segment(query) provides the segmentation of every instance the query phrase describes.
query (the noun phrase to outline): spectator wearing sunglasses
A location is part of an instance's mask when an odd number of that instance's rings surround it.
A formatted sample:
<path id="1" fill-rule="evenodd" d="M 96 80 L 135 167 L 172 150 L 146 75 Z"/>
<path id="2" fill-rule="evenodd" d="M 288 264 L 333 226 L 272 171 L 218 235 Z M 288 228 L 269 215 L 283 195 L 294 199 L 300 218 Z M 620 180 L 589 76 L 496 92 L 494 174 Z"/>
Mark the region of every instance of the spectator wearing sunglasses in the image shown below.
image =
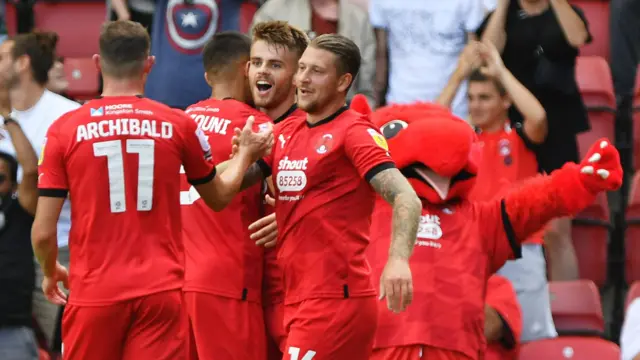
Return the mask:
<path id="1" fill-rule="evenodd" d="M 38 162 L 35 151 L 18 123 L 10 117 L 10 107 L 6 99 L 9 95 L 3 90 L 0 99 L 0 113 L 3 117 L 4 128 L 9 135 L 16 154 L 15 158 L 7 152 L 0 152 L 0 275 L 0 288 L 4 289 L 0 293 L 0 360 L 38 360 L 38 350 L 35 336 L 32 329 L 32 300 L 35 283 L 34 255 L 32 251 L 30 234 L 37 203 Z M 17 182 L 18 166 L 22 167 L 22 182 Z"/>

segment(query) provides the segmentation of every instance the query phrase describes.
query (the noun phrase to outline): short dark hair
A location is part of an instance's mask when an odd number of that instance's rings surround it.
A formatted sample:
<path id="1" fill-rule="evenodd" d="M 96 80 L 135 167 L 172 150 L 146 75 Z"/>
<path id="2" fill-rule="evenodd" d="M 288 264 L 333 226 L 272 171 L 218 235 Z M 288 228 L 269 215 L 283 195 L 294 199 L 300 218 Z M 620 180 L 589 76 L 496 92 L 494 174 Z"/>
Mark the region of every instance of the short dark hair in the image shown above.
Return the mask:
<path id="1" fill-rule="evenodd" d="M 7 163 L 9 170 L 9 174 L 12 185 L 16 185 L 17 183 L 17 177 L 18 167 L 19 165 L 15 157 L 12 155 L 3 151 L 0 151 L 0 161 L 4 161 Z"/>
<path id="2" fill-rule="evenodd" d="M 274 21 L 276 20 L 257 23 L 252 30 L 252 41 L 254 42 L 262 40 L 271 45 L 286 47 L 289 51 L 295 52 L 299 58 L 306 49 L 309 43 L 309 39 L 306 33 L 300 29 L 291 25 L 285 21 Z"/>
<path id="3" fill-rule="evenodd" d="M 99 42 L 102 72 L 107 75 L 120 79 L 138 76 L 142 73 L 145 63 L 150 51 L 150 38 L 146 29 L 140 24 L 136 22 L 124 20 L 106 22 L 102 27 Z"/>
<path id="4" fill-rule="evenodd" d="M 13 41 L 12 56 L 14 60 L 25 55 L 29 57 L 32 76 L 37 83 L 44 86 L 48 81 L 48 71 L 52 68 L 55 58 L 55 52 L 58 39 L 58 35 L 54 32 L 44 32 L 34 31 L 34 32 L 16 35 L 11 40 Z"/>
<path id="5" fill-rule="evenodd" d="M 343 35 L 335 34 L 323 34 L 313 39 L 309 45 L 315 48 L 331 52 L 337 57 L 337 70 L 341 75 L 347 73 L 351 74 L 353 79 L 349 87 L 352 85 L 360 69 L 362 60 L 359 48 L 353 41 Z"/>
<path id="6" fill-rule="evenodd" d="M 499 80 L 484 74 L 480 69 L 476 69 L 470 74 L 469 79 L 470 84 L 472 82 L 489 82 L 493 83 L 500 95 L 501 96 L 505 96 L 507 93 L 505 88 Z"/>
<path id="7" fill-rule="evenodd" d="M 224 72 L 228 69 L 230 65 L 236 64 L 238 60 L 248 58 L 250 54 L 251 44 L 251 39 L 245 34 L 235 31 L 225 31 L 216 34 L 206 43 L 202 52 L 204 68 L 207 73 L 216 74 Z M 236 71 L 235 68 L 230 70 Z"/>

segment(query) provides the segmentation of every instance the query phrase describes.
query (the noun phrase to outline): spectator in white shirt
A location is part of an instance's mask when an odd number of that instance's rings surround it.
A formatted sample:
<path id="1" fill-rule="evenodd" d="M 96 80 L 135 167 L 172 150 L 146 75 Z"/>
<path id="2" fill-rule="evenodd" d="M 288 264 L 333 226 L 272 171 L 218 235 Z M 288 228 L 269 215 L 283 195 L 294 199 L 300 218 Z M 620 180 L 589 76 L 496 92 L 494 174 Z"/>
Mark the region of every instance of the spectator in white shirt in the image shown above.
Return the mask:
<path id="1" fill-rule="evenodd" d="M 55 49 L 58 37 L 55 33 L 35 33 L 20 34 L 0 44 L 0 82 L 9 88 L 9 98 L 12 110 L 11 116 L 21 127 L 37 154 L 41 153 L 47 130 L 52 123 L 62 115 L 79 107 L 78 104 L 46 89 L 48 74 L 54 63 L 55 57 Z M 60 308 L 46 300 L 41 290 L 42 274 L 39 266 L 33 262 L 36 269 L 36 279 L 34 292 L 33 309 L 37 322 L 44 333 L 49 346 L 52 344 Z M 68 269 L 68 235 L 70 227 L 70 208 L 67 200 L 63 209 L 58 226 L 58 235 L 59 257 Z M 0 150 L 15 155 L 15 150 L 6 130 L 0 130 Z M 21 170 L 18 171 L 18 181 L 22 178 Z"/>
<path id="2" fill-rule="evenodd" d="M 626 311 L 624 324 L 623 324 L 620 341 L 621 349 L 621 360 L 640 360 L 640 298 L 636 298 L 631 302 Z"/>
<path id="3" fill-rule="evenodd" d="M 377 53 L 376 96 L 379 104 L 388 103 L 411 103 L 417 101 L 433 101 L 437 98 L 456 68 L 457 60 L 462 50 L 470 39 L 475 39 L 475 32 L 482 22 L 486 12 L 482 0 L 450 0 L 446 1 L 408 0 L 369 0 L 370 21 L 375 30 L 377 42 Z M 460 88 L 452 104 L 452 110 L 459 117 L 467 119 L 466 82 Z"/>

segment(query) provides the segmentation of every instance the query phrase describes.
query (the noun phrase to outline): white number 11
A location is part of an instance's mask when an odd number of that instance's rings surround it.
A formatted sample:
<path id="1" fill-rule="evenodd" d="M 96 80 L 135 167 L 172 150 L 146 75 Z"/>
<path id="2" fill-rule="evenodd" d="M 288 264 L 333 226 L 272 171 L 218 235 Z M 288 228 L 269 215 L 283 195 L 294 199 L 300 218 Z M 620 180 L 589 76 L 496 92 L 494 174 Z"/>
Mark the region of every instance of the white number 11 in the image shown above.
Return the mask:
<path id="1" fill-rule="evenodd" d="M 112 140 L 110 141 L 98 142 L 93 144 L 94 156 L 98 157 L 103 156 L 107 157 L 107 162 L 109 182 L 109 191 L 111 212 L 116 213 L 126 212 L 125 178 L 124 161 L 121 140 Z M 137 206 L 137 211 L 150 211 L 152 207 L 153 191 L 154 163 L 154 140 L 148 139 L 127 139 L 126 142 L 126 153 L 137 153 L 139 157 L 138 169 Z"/>

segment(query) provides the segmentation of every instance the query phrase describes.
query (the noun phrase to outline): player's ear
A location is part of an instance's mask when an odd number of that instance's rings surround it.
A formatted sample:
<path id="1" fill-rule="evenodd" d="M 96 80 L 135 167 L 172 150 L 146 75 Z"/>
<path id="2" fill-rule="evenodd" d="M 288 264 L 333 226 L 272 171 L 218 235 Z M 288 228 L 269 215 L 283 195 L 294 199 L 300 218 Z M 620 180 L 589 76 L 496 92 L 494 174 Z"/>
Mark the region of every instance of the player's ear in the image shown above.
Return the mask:
<path id="1" fill-rule="evenodd" d="M 208 72 L 205 72 L 204 75 L 205 80 L 209 86 L 213 88 L 213 84 L 210 78 L 209 77 Z"/>
<path id="2" fill-rule="evenodd" d="M 346 92 L 353 79 L 352 74 L 348 73 L 344 73 L 346 74 L 341 75 L 339 79 L 338 80 L 338 89 L 336 89 L 340 92 Z"/>
<path id="3" fill-rule="evenodd" d="M 101 72 L 100 55 L 98 54 L 94 54 L 92 57 L 94 64 L 99 73 Z"/>
<path id="4" fill-rule="evenodd" d="M 144 69 L 143 73 L 144 72 L 146 74 L 150 73 L 150 72 L 152 68 L 155 64 L 155 56 L 148 56 L 145 62 Z"/>
<path id="5" fill-rule="evenodd" d="M 249 75 L 250 61 L 251 60 L 248 60 L 245 65 L 245 74 L 248 78 Z"/>

